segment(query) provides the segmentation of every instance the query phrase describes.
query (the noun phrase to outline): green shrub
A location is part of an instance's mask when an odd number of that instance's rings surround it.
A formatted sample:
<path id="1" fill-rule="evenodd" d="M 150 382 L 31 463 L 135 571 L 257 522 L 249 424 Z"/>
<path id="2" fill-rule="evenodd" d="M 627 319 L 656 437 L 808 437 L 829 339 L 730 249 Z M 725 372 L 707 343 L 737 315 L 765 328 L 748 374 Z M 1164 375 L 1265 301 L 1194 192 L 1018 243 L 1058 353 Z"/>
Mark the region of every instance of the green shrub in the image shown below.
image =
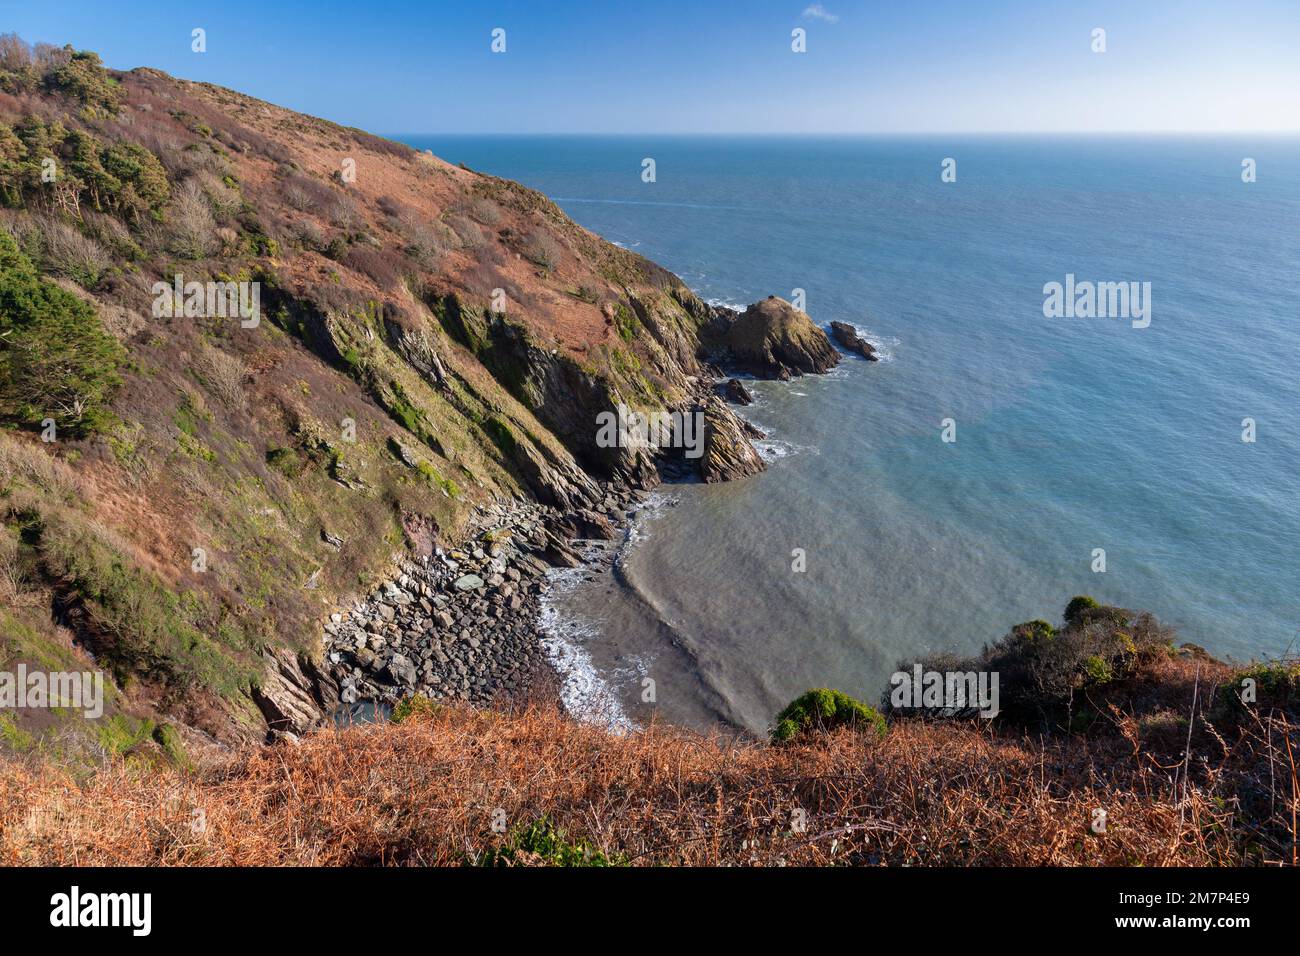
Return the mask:
<path id="1" fill-rule="evenodd" d="M 278 447 L 267 450 L 266 459 L 268 466 L 290 479 L 299 477 L 305 469 L 306 463 L 303 457 L 294 448 Z"/>
<path id="2" fill-rule="evenodd" d="M 126 356 L 120 344 L 103 330 L 94 306 L 38 276 L 31 263 L 8 234 L 0 230 L 0 418 L 35 426 L 48 417 L 75 436 L 101 430 L 111 419 L 107 409 L 109 397 L 120 381 L 116 371 Z"/>
<path id="3" fill-rule="evenodd" d="M 1293 662 L 1272 661 L 1255 663 L 1234 675 L 1238 684 L 1242 679 L 1249 678 L 1254 680 L 1259 691 L 1272 697 L 1293 698 L 1300 695 L 1300 664 Z"/>
<path id="4" fill-rule="evenodd" d="M 1037 619 L 1014 626 L 1012 630 L 1012 637 L 1020 641 L 1040 645 L 1052 640 L 1056 635 L 1056 630 L 1048 621 Z"/>
<path id="5" fill-rule="evenodd" d="M 1064 610 L 1064 620 L 1068 623 L 1074 623 L 1083 617 L 1085 613 L 1101 606 L 1091 596 L 1081 595 L 1071 599 Z"/>
<path id="6" fill-rule="evenodd" d="M 999 719 L 1009 722 L 1084 729 L 1096 714 L 1085 715 L 1079 704 L 1080 693 L 1132 677 L 1144 663 L 1170 654 L 1172 632 L 1149 614 L 1101 604 L 1081 595 L 1068 602 L 1064 627 L 1057 629 L 1045 620 L 1034 620 L 1017 625 L 1007 634 L 970 660 L 955 659 L 933 669 L 998 673 L 1001 711 Z"/>
<path id="7" fill-rule="evenodd" d="M 114 114 L 118 111 L 122 98 L 122 90 L 118 81 L 111 77 L 103 66 L 100 57 L 92 51 L 73 51 L 67 47 L 71 55 L 67 63 L 50 72 L 44 79 L 48 89 L 74 97 L 93 113 Z"/>
<path id="8" fill-rule="evenodd" d="M 623 341 L 630 343 L 634 340 L 640 327 L 640 323 L 635 313 L 624 304 L 620 303 L 616 306 L 614 321 L 618 334 Z"/>
<path id="9" fill-rule="evenodd" d="M 1113 676 L 1113 670 L 1110 661 L 1099 655 L 1093 655 L 1086 658 L 1084 662 L 1084 670 L 1089 680 L 1095 683 L 1104 683 L 1110 681 Z"/>
<path id="10" fill-rule="evenodd" d="M 811 690 L 797 698 L 778 714 L 772 736 L 774 742 L 788 741 L 807 730 L 827 730 L 842 726 L 854 727 L 883 736 L 886 732 L 885 718 L 874 709 L 836 690 L 820 688 Z"/>
<path id="11" fill-rule="evenodd" d="M 627 858 L 621 854 L 608 855 L 581 839 L 570 841 L 564 831 L 554 826 L 547 817 L 543 817 L 526 828 L 516 829 L 502 846 L 488 850 L 478 859 L 478 866 L 501 867 L 517 865 L 542 865 L 564 867 L 607 867 L 628 866 Z"/>
<path id="12" fill-rule="evenodd" d="M 392 723 L 399 724 L 411 718 L 421 718 L 433 716 L 440 708 L 440 704 L 423 695 L 417 694 L 410 697 L 404 698 L 395 705 L 390 718 Z"/>
<path id="13" fill-rule="evenodd" d="M 1264 711 L 1274 708 L 1293 709 L 1300 703 L 1300 663 L 1293 661 L 1266 661 L 1256 662 L 1235 671 L 1228 680 L 1218 687 L 1214 704 L 1214 715 L 1220 719 L 1239 716 L 1249 709 L 1257 708 Z M 1254 681 L 1255 701 L 1243 700 L 1245 680 Z"/>

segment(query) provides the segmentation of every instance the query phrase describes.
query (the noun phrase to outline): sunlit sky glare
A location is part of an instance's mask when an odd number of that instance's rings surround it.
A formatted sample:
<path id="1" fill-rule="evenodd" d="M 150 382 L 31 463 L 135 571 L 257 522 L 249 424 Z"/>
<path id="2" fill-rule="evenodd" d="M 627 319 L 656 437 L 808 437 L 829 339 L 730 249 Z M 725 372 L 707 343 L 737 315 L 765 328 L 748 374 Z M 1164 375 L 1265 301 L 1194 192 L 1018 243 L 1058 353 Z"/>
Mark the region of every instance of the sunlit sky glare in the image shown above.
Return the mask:
<path id="1" fill-rule="evenodd" d="M 1300 0 L 893 0 L 886 2 L 719 0 L 452 2 L 448 0 L 319 0 L 315 2 L 130 0 L 2 0 L 0 32 L 96 50 L 112 68 L 152 66 L 181 77 L 218 83 L 291 108 L 381 133 L 751 133 L 1161 132 L 1300 131 Z M 206 30 L 207 53 L 191 52 L 191 30 Z M 791 52 L 791 30 L 805 29 L 807 53 Z M 506 53 L 491 52 L 493 28 L 505 29 Z M 1094 28 L 1106 29 L 1106 52 L 1092 52 Z"/>

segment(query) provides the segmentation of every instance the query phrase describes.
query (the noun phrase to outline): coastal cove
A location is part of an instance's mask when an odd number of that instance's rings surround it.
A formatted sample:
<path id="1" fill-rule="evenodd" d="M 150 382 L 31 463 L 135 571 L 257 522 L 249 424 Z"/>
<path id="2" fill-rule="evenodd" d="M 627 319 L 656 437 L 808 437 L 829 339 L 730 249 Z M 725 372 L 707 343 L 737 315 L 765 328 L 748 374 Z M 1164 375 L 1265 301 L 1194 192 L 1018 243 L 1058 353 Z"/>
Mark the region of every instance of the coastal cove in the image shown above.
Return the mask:
<path id="1" fill-rule="evenodd" d="M 519 868 L 637 869 L 667 897 L 678 881 L 773 867 L 819 892 L 813 866 L 923 921 L 935 899 L 1015 897 L 1045 920 L 1117 935 L 1141 927 L 1247 930 L 1286 922 L 1286 889 L 1256 877 L 1300 866 L 1300 376 L 1300 100 L 1300 10 L 1161 3 L 1067 12 L 1038 5 L 589 5 L 416 4 L 336 10 L 235 2 L 180 24 L 171 10 L 15 8 L 0 41 L 0 856 L 22 886 L 10 905 L 26 925 L 183 939 L 193 921 L 184 871 L 202 867 L 203 899 L 246 907 L 250 872 L 293 866 L 307 897 L 390 902 L 394 879 L 413 889 L 520 882 Z"/>
<path id="2" fill-rule="evenodd" d="M 1294 141 L 967 139 L 696 139 L 406 137 L 412 145 L 545 191 L 581 224 L 674 270 L 705 299 L 738 304 L 803 288 L 814 322 L 848 322 L 878 347 L 879 363 L 848 355 L 833 373 L 785 382 L 745 382 L 758 401 L 738 411 L 769 435 L 757 445 L 772 467 L 739 483 L 664 486 L 650 498 L 606 572 L 564 574 L 545 614 L 588 675 L 594 698 L 614 696 L 633 723 L 655 714 L 698 727 L 720 720 L 762 733 L 776 709 L 808 686 L 830 685 L 875 701 L 899 659 L 933 650 L 970 653 L 1004 633 L 1008 621 L 1048 617 L 1074 592 L 1156 612 L 1185 639 L 1235 659 L 1285 652 L 1299 621 L 1289 581 L 1300 555 L 1300 445 L 1285 425 L 1300 395 L 1285 358 L 1300 351 L 1294 305 L 1299 299 L 1296 177 L 1279 175 L 1244 188 L 1237 175 L 1241 155 L 1254 154 L 1279 172 L 1300 166 Z M 1103 281 L 1152 281 L 1151 324 L 1043 317 L 1043 285 L 1071 273 Z M 958 183 L 939 182 L 939 159 L 956 153 L 962 164 Z M 658 183 L 642 184 L 634 173 L 644 154 L 658 158 Z M 1253 445 L 1240 441 L 1245 417 L 1273 426 Z M 1103 225 L 1118 215 L 1135 226 L 1118 240 Z M 1107 551 L 1106 573 L 1091 571 L 1095 548 Z M 805 550 L 807 572 L 792 572 L 792 550 Z M 955 421 L 957 442 L 941 441 L 941 421 Z M 645 679 L 655 680 L 654 707 L 643 701 Z M 1236 254 L 1241 247 L 1259 251 L 1247 267 Z"/>

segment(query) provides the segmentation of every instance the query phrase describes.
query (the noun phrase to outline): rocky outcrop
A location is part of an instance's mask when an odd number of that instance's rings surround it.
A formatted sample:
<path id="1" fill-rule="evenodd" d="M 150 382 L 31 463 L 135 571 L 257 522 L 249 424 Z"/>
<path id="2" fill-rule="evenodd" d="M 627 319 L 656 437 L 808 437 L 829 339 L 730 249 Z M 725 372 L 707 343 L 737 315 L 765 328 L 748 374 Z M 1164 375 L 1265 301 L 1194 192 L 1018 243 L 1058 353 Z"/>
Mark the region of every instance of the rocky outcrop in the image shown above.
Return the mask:
<path id="1" fill-rule="evenodd" d="M 252 696 L 272 732 L 299 735 L 319 725 L 327 716 L 326 709 L 336 703 L 334 688 L 309 662 L 305 665 L 292 650 L 276 647 L 265 652 L 265 671 L 260 685 L 253 688 Z"/>
<path id="2" fill-rule="evenodd" d="M 832 321 L 830 325 L 832 335 L 837 343 L 847 350 L 859 355 L 869 361 L 878 361 L 879 358 L 873 345 L 861 337 L 851 325 L 838 321 Z"/>
<path id="3" fill-rule="evenodd" d="M 699 476 L 705 483 L 712 483 L 741 479 L 762 471 L 767 467 L 749 439 L 743 422 L 715 396 L 709 395 L 701 405 L 704 416 L 704 434 L 703 453 L 699 463 Z"/>
<path id="4" fill-rule="evenodd" d="M 596 442 L 598 415 L 615 409 L 618 401 L 612 382 L 584 367 L 569 354 L 542 346 L 524 325 L 513 319 L 491 313 L 454 295 L 430 303 L 448 333 L 472 351 L 475 358 L 565 446 L 583 468 L 603 479 L 616 480 L 638 488 L 653 482 L 655 471 L 651 458 L 641 449 L 601 446 Z"/>
<path id="5" fill-rule="evenodd" d="M 737 405 L 747 406 L 753 403 L 754 399 L 752 394 L 739 379 L 731 378 L 719 387 L 720 394 L 729 401 Z"/>
<path id="6" fill-rule="evenodd" d="M 823 331 L 804 314 L 783 299 L 772 296 L 752 305 L 742 313 L 723 307 L 714 307 L 714 319 L 701 330 L 701 342 L 710 360 L 725 366 L 749 372 L 760 377 L 786 379 L 799 375 L 825 373 L 839 364 L 840 356 Z"/>

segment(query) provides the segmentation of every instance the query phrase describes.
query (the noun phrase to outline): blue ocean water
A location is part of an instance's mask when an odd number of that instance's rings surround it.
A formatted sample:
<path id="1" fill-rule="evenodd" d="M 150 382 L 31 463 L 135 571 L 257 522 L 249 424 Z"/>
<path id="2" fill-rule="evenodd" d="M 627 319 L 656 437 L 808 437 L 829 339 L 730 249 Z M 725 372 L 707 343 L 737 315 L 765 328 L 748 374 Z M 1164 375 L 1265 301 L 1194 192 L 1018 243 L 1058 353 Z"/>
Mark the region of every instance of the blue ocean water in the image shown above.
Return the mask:
<path id="1" fill-rule="evenodd" d="M 875 700 L 899 658 L 934 649 L 975 650 L 1021 620 L 1058 617 L 1073 594 L 1152 611 L 1187 640 L 1236 658 L 1286 653 L 1300 634 L 1300 142 L 1289 138 L 873 138 L 403 137 L 453 162 L 523 182 L 550 195 L 580 224 L 671 268 L 705 298 L 739 304 L 805 289 L 807 311 L 816 322 L 851 321 L 887 350 L 888 360 L 873 365 L 851 357 L 830 377 L 757 384 L 752 418 L 770 433 L 768 472 L 741 483 L 668 489 L 624 555 L 620 588 L 601 580 L 573 590 L 567 610 L 590 625 L 571 632 L 597 676 L 637 720 L 649 712 L 639 696 L 646 675 L 656 678 L 659 711 L 694 724 L 720 719 L 760 731 L 779 707 L 807 687 L 829 685 Z M 1119 319 L 1044 318 L 1044 283 L 1082 280 L 1151 282 L 1152 313 L 1147 329 Z M 957 182 L 941 182 L 941 161 L 957 160 Z M 1241 181 L 1245 157 L 1257 161 L 1257 182 Z M 656 182 L 642 182 L 642 159 L 655 159 Z M 806 551 L 807 571 L 792 571 L 792 550 Z M 944 419 L 956 422 L 956 442 L 940 440 Z M 1257 441 L 1241 441 L 1246 417 L 1256 421 Z M 1097 548 L 1105 549 L 1105 573 L 1092 570 Z"/>

